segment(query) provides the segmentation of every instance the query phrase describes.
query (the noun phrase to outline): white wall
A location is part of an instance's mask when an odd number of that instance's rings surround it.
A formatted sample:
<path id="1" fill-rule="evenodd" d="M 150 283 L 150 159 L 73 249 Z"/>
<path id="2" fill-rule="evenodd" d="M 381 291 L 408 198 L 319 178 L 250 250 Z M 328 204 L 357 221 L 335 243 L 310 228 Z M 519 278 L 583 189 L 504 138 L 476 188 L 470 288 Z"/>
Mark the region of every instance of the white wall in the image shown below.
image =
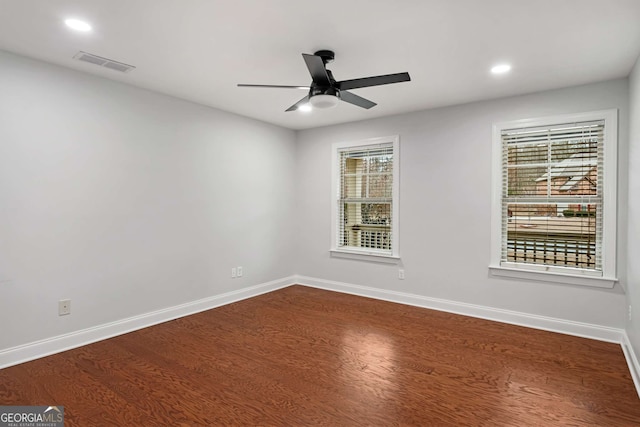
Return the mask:
<path id="1" fill-rule="evenodd" d="M 625 294 L 619 284 L 612 290 L 488 277 L 490 253 L 491 135 L 493 122 L 614 108 L 619 108 L 620 174 L 620 206 L 626 206 L 628 115 L 628 81 L 624 79 L 596 84 L 485 102 L 481 102 L 299 132 L 297 140 L 297 175 L 300 179 L 297 190 L 298 246 L 295 271 L 301 275 L 528 313 L 618 328 L 624 328 Z M 329 254 L 331 223 L 331 146 L 333 142 L 400 134 L 400 251 L 402 262 L 400 266 L 332 258 Z M 620 279 L 625 280 L 626 208 L 619 211 Z M 398 280 L 398 268 L 405 268 L 406 280 Z"/>
<path id="2" fill-rule="evenodd" d="M 294 180 L 295 132 L 198 105 L 6 53 L 0 54 L 0 350 L 287 276 L 291 274 L 294 210 Z M 57 317 L 57 300 L 64 298 L 72 299 L 72 316 Z M 244 278 L 231 280 L 230 268 L 237 265 L 244 266 Z"/>
<path id="3" fill-rule="evenodd" d="M 636 355 L 640 355 L 640 57 L 629 77 L 630 111 L 629 154 L 628 158 L 629 166 L 629 185 L 628 215 L 629 221 L 628 236 L 628 302 L 632 307 L 632 317 L 627 326 L 627 333 L 632 344 Z"/>

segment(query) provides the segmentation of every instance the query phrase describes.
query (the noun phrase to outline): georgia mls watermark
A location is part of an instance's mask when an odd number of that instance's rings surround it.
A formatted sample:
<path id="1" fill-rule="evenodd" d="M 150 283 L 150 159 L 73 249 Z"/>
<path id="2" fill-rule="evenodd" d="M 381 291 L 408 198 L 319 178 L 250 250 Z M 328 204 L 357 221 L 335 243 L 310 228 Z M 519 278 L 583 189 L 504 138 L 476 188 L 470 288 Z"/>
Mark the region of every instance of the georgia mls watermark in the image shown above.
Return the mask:
<path id="1" fill-rule="evenodd" d="M 64 406 L 0 406 L 0 427 L 64 427 Z"/>

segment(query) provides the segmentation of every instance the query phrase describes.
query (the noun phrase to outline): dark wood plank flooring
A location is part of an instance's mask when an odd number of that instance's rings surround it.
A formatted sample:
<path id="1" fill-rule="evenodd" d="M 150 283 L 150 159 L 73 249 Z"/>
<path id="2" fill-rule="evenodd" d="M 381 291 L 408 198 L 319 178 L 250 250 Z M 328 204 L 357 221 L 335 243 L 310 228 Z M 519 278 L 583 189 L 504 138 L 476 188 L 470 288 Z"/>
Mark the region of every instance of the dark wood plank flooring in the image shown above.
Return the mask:
<path id="1" fill-rule="evenodd" d="M 225 426 L 230 425 L 293 426 L 325 425 L 330 426 L 552 426 L 557 425 L 640 426 L 640 403 L 619 345 L 601 342 L 294 285 L 278 291 L 23 364 L 0 370 L 0 405 L 65 405 L 66 426 Z"/>

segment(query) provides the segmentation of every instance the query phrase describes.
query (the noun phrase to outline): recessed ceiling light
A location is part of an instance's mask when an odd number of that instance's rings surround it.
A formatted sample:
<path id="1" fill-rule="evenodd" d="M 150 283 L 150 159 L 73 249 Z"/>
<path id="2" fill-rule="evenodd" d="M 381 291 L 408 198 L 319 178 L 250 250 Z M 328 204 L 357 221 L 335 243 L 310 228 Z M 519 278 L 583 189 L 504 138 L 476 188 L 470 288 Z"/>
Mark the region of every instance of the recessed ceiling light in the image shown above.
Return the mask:
<path id="1" fill-rule="evenodd" d="M 494 74 L 503 74 L 509 72 L 511 69 L 511 65 L 507 64 L 500 64 L 491 68 L 491 72 Z"/>
<path id="2" fill-rule="evenodd" d="M 75 19 L 67 19 L 66 21 L 65 19 L 65 24 L 70 28 L 77 31 L 86 32 L 90 31 L 92 28 L 90 24 L 84 21 L 79 20 Z"/>
<path id="3" fill-rule="evenodd" d="M 312 111 L 312 109 L 311 105 L 307 104 L 302 104 L 304 105 L 300 105 L 297 109 L 302 112 L 308 112 Z"/>

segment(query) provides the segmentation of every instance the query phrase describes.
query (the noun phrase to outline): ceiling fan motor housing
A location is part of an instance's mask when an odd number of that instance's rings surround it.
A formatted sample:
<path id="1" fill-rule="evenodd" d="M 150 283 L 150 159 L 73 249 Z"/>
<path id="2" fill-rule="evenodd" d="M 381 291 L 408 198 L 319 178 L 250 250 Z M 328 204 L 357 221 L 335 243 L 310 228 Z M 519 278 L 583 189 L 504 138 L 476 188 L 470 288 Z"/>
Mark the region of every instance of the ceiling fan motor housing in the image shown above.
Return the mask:
<path id="1" fill-rule="evenodd" d="M 338 88 L 332 87 L 311 86 L 309 93 L 309 97 L 311 97 L 319 95 L 328 95 L 338 97 L 340 96 L 340 92 Z"/>

